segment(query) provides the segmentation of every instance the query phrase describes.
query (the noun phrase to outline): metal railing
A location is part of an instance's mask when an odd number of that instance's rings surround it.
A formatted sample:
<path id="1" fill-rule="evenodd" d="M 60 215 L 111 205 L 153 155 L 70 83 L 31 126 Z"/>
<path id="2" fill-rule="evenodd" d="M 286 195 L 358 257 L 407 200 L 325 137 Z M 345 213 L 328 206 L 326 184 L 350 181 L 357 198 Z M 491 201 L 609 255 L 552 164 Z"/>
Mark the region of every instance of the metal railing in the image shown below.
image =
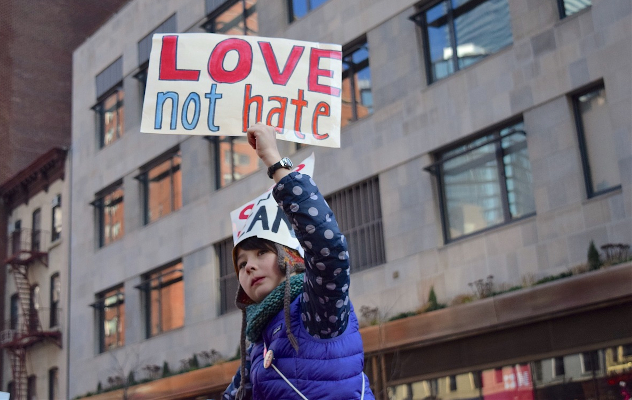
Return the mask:
<path id="1" fill-rule="evenodd" d="M 16 230 L 10 233 L 9 238 L 10 243 L 8 247 L 9 257 L 15 256 L 22 252 L 47 252 L 48 249 L 50 233 L 47 231 L 39 229 L 37 230 L 22 228 L 23 229 Z"/>

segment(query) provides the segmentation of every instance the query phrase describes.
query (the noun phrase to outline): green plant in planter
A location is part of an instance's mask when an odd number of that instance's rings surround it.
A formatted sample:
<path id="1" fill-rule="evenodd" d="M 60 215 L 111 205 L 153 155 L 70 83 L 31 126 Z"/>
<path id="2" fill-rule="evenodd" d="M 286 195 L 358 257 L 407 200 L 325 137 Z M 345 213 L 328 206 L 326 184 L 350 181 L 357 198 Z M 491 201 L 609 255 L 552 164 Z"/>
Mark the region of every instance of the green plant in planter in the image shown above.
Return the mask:
<path id="1" fill-rule="evenodd" d="M 167 377 L 171 375 L 171 371 L 170 370 L 169 365 L 166 360 L 165 362 L 164 360 L 162 372 L 162 377 Z"/>
<path id="2" fill-rule="evenodd" d="M 433 287 L 432 285 L 429 295 L 427 306 L 425 310 L 427 312 L 428 312 L 445 308 L 447 304 L 439 303 L 438 302 L 437 297 Z"/>
<path id="3" fill-rule="evenodd" d="M 600 268 L 602 263 L 600 257 L 599 252 L 596 247 L 594 243 L 595 242 L 591 240 L 588 250 L 587 255 L 588 265 L 590 270 L 596 270 Z"/>

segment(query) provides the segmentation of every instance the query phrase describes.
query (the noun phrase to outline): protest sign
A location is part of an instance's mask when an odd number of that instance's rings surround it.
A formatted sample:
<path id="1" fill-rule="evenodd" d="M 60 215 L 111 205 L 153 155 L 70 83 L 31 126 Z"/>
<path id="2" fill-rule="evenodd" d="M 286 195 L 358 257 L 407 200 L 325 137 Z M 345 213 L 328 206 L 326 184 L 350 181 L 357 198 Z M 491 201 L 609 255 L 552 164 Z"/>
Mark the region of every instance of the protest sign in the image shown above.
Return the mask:
<path id="1" fill-rule="evenodd" d="M 303 250 L 300 245 L 284 212 L 276 202 L 272 195 L 273 186 L 264 193 L 251 201 L 232 211 L 230 214 L 233 232 L 233 240 L 235 245 L 247 238 L 255 236 L 261 238 L 271 240 L 297 250 L 303 255 Z M 312 177 L 314 168 L 314 153 L 297 166 L 294 170 Z"/>
<path id="2" fill-rule="evenodd" d="M 278 139 L 328 147 L 340 147 L 341 89 L 342 71 L 341 46 L 276 38 L 191 33 L 187 34 L 157 34 L 153 36 L 140 131 L 148 133 L 191 134 L 200 135 L 243 136 L 250 125 L 260 122 L 277 127 Z"/>

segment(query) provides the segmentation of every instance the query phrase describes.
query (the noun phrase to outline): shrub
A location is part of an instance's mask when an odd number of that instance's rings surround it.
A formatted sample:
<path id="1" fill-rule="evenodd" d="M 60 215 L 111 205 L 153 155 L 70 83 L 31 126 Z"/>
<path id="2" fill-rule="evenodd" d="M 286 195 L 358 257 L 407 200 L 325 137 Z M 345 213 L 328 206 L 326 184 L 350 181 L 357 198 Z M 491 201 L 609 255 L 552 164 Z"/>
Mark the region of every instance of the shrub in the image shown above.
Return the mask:
<path id="1" fill-rule="evenodd" d="M 594 243 L 595 242 L 591 240 L 587 253 L 587 257 L 588 265 L 590 270 L 596 270 L 600 268 L 601 264 L 600 256 L 598 251 Z"/>
<path id="2" fill-rule="evenodd" d="M 447 304 L 438 303 L 436 294 L 432 285 L 431 287 L 427 304 L 424 310 L 424 312 L 428 312 L 445 308 Z"/>
<path id="3" fill-rule="evenodd" d="M 395 320 L 407 318 L 412 316 L 417 315 L 417 312 L 412 311 L 410 312 L 404 312 L 397 314 L 392 317 L 387 320 L 389 321 L 393 321 Z"/>
<path id="4" fill-rule="evenodd" d="M 475 296 L 466 294 L 463 294 L 456 296 L 450 303 L 451 306 L 469 303 L 475 300 Z"/>
<path id="5" fill-rule="evenodd" d="M 166 360 L 165 362 L 164 360 L 162 372 L 162 377 L 167 377 L 171 375 L 171 371 L 170 370 L 169 365 Z"/>

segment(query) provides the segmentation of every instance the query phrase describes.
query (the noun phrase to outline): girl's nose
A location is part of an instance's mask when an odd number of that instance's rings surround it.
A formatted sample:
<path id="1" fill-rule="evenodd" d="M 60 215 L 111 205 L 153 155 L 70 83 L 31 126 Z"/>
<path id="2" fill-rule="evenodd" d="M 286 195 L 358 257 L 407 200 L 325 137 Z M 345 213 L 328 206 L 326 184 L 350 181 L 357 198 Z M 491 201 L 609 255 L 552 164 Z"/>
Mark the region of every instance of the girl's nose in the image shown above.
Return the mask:
<path id="1" fill-rule="evenodd" d="M 256 269 L 256 265 L 253 262 L 249 261 L 248 261 L 245 268 L 246 268 L 246 272 L 249 273 Z"/>

